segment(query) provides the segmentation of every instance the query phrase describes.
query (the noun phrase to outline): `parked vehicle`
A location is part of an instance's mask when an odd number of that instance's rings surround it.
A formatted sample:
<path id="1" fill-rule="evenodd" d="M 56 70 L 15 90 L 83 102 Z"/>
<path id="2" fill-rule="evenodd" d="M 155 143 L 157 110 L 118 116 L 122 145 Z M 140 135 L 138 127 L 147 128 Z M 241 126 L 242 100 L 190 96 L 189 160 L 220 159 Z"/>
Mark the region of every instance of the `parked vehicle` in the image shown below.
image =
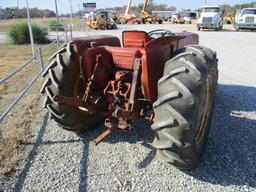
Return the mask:
<path id="1" fill-rule="evenodd" d="M 244 8 L 246 9 L 238 10 L 235 19 L 234 27 L 238 32 L 241 28 L 242 29 L 256 30 L 256 8 Z"/>
<path id="2" fill-rule="evenodd" d="M 172 15 L 171 22 L 173 24 L 185 24 L 185 20 L 184 19 L 180 14 L 181 13 L 175 13 Z"/>
<path id="3" fill-rule="evenodd" d="M 228 24 L 229 25 L 230 24 L 234 24 L 235 22 L 235 17 L 233 13 L 232 12 L 228 12 L 223 18 L 224 24 Z"/>
<path id="4" fill-rule="evenodd" d="M 152 15 L 153 15 L 164 21 L 168 21 L 170 18 L 171 20 L 172 14 L 175 12 L 171 11 L 152 11 Z"/>
<path id="5" fill-rule="evenodd" d="M 114 20 L 113 19 L 113 13 L 110 11 L 100 11 L 102 12 L 94 13 L 87 15 L 86 24 L 86 26 L 91 28 L 94 29 L 98 29 L 102 30 L 109 29 L 117 29 L 117 27 Z"/>
<path id="6" fill-rule="evenodd" d="M 185 24 L 195 24 L 196 22 L 197 16 L 197 12 L 193 11 L 189 11 L 185 12 L 183 17 L 185 21 Z"/>
<path id="7" fill-rule="evenodd" d="M 199 15 L 200 15 L 197 21 L 197 30 L 204 29 L 210 29 L 219 30 L 223 28 L 223 19 L 224 9 L 222 12 L 219 7 L 220 6 L 204 6 L 200 11 Z"/>

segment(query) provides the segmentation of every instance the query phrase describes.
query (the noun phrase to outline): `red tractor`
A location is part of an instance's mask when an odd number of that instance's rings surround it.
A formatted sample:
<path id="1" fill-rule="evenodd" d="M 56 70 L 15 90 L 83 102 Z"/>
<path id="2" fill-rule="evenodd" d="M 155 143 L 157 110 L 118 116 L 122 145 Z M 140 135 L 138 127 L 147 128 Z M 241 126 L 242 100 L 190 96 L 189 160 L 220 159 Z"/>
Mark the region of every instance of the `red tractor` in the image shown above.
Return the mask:
<path id="1" fill-rule="evenodd" d="M 152 128 L 156 134 L 152 145 L 157 149 L 157 157 L 180 168 L 190 169 L 196 166 L 202 153 L 207 137 L 214 108 L 214 103 L 218 74 L 216 53 L 208 48 L 198 45 L 199 39 L 197 34 L 185 32 L 175 34 L 167 30 L 155 30 L 148 33 L 141 31 L 124 31 L 122 35 L 122 46 L 118 37 L 108 36 L 100 36 L 80 38 L 76 38 L 62 48 L 49 59 L 50 63 L 43 74 L 46 80 L 40 92 L 45 95 L 44 107 L 48 109 L 52 118 L 63 128 L 74 131 L 88 131 L 104 121 L 107 130 L 94 141 L 96 145 L 115 130 L 130 131 L 133 119 L 144 118 L 152 122 Z"/>

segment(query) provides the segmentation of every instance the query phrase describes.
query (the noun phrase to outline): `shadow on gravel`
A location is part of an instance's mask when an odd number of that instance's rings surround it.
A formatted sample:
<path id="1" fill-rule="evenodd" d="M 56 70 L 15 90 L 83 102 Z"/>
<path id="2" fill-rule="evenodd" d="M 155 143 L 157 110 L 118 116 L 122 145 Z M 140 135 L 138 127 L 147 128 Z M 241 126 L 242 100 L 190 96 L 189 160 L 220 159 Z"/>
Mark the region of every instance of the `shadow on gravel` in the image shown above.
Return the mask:
<path id="1" fill-rule="evenodd" d="M 120 131 L 118 131 L 114 133 L 105 139 L 102 143 L 106 142 L 107 143 L 115 144 L 119 142 L 125 142 L 132 143 L 141 142 L 141 145 L 150 150 L 149 154 L 138 164 L 138 168 L 146 168 L 154 158 L 155 156 L 155 152 L 156 150 L 148 143 L 151 143 L 153 139 L 154 135 L 152 130 L 150 128 L 150 124 L 148 121 L 142 120 L 138 120 L 133 124 L 134 128 L 128 133 Z M 79 135 L 81 140 L 82 140 L 84 146 L 83 147 L 82 156 L 80 162 L 80 178 L 79 187 L 78 191 L 82 192 L 87 191 L 88 185 L 88 156 L 89 146 L 92 141 L 98 136 L 106 130 L 106 128 L 102 125 L 100 125 L 100 126 L 93 130 L 88 133 L 82 134 Z"/>
<path id="2" fill-rule="evenodd" d="M 80 162 L 80 167 L 81 165 L 80 172 L 80 178 L 79 187 L 78 191 L 81 192 L 87 191 L 87 187 L 88 183 L 87 181 L 88 173 L 87 167 L 88 169 L 88 157 L 89 145 L 90 139 L 89 141 L 87 137 L 84 137 L 83 141 L 83 145 L 82 156 Z"/>
<path id="3" fill-rule="evenodd" d="M 202 160 L 203 160 L 199 167 L 195 170 L 185 172 L 188 174 L 196 178 L 213 184 L 217 184 L 225 186 L 232 185 L 250 186 L 251 187 L 256 188 L 256 120 L 255 118 L 256 114 L 251 112 L 256 111 L 256 88 L 236 85 L 219 85 L 218 90 L 214 117 L 205 153 Z"/>
<path id="4" fill-rule="evenodd" d="M 38 148 L 43 141 L 43 136 L 45 132 L 46 129 L 49 116 L 49 115 L 48 111 L 44 116 L 42 126 L 41 126 L 35 143 L 26 160 L 24 167 L 17 177 L 17 182 L 15 183 L 13 191 L 17 192 L 21 191 L 25 181 L 28 171 L 29 171 L 32 164 L 33 160 L 37 154 Z"/>

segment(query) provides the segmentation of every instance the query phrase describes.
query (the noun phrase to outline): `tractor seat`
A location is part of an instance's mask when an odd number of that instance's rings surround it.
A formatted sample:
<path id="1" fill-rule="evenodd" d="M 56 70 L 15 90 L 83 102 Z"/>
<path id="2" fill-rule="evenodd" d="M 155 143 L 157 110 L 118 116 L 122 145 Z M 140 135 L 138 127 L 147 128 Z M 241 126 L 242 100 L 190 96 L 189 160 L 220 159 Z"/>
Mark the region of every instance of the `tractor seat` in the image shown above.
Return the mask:
<path id="1" fill-rule="evenodd" d="M 145 46 L 150 40 L 151 42 L 151 37 L 144 31 L 124 31 L 122 35 L 123 47 L 127 47 L 140 48 L 145 48 Z"/>
<path id="2" fill-rule="evenodd" d="M 134 48 L 125 48 L 117 47 L 105 46 L 106 50 L 112 55 L 113 63 L 116 69 L 120 70 L 133 70 L 133 66 L 136 58 L 141 58 L 142 56 L 141 52 L 138 49 Z"/>

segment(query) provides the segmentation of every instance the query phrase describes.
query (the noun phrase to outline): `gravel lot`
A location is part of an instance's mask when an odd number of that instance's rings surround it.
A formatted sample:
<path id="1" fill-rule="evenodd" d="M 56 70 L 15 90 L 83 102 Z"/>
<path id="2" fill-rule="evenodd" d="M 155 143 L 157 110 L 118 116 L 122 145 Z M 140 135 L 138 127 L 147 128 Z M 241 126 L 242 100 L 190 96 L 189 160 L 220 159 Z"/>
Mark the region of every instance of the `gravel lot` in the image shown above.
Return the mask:
<path id="1" fill-rule="evenodd" d="M 23 144 L 23 150 L 30 150 L 29 155 L 20 166 L 15 176 L 0 176 L 0 191 L 133 191 L 242 191 L 256 191 L 256 71 L 256 33 L 250 32 L 234 32 L 229 26 L 225 26 L 225 30 L 220 32 L 207 31 L 199 32 L 201 45 L 207 46 L 217 51 L 219 59 L 219 72 L 220 76 L 217 94 L 216 108 L 205 154 L 199 167 L 192 171 L 181 171 L 165 163 L 157 161 L 154 157 L 155 151 L 150 144 L 153 134 L 148 123 L 143 121 L 137 121 L 129 134 L 123 133 L 116 133 L 96 147 L 92 144 L 92 140 L 104 130 L 102 126 L 86 135 L 78 136 L 74 133 L 65 131 L 59 128 L 55 122 L 48 120 L 48 113 L 43 113 L 35 115 L 37 120 L 34 127 L 36 135 L 32 142 Z M 88 32 L 92 34 L 110 34 L 120 36 L 122 29 L 142 29 L 148 31 L 159 28 L 165 28 L 175 31 L 189 30 L 194 31 L 196 27 L 188 25 L 119 25 L 120 30 L 110 31 L 98 31 Z M 85 32 L 74 32 L 74 36 L 84 36 Z"/>

